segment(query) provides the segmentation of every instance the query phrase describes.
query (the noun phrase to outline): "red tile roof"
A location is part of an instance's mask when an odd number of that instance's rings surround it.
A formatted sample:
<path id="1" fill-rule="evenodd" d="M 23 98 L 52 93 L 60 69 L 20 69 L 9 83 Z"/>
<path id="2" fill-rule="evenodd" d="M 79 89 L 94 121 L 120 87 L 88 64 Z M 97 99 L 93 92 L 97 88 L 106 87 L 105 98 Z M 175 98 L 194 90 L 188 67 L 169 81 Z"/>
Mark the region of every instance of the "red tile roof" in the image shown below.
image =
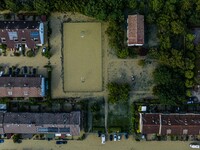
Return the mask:
<path id="1" fill-rule="evenodd" d="M 0 77 L 0 97 L 42 97 L 41 94 L 41 86 L 42 78 L 40 77 Z"/>
<path id="2" fill-rule="evenodd" d="M 36 46 L 36 44 L 41 44 L 41 41 L 40 36 L 37 36 L 38 40 L 36 41 L 33 40 L 33 37 L 31 37 L 31 33 L 33 32 L 37 32 L 39 35 L 39 30 L 40 22 L 34 21 L 0 21 L 0 39 L 0 43 L 2 43 L 6 44 L 8 48 L 16 48 L 17 45 L 15 44 L 26 44 L 28 48 L 35 48 Z M 18 41 L 16 42 L 12 39 L 11 41 L 9 37 L 9 32 L 15 32 L 17 36 Z M 6 41 L 4 43 L 1 39 L 4 38 L 5 38 Z M 27 41 L 22 41 L 22 38 L 25 38 L 26 40 Z"/>
<path id="3" fill-rule="evenodd" d="M 128 15 L 128 27 L 127 31 L 128 41 L 128 46 L 141 45 L 145 44 L 144 43 L 144 16 L 142 15 Z"/>
<path id="4" fill-rule="evenodd" d="M 170 134 L 175 135 L 181 135 L 185 134 L 192 135 L 199 135 L 200 133 L 200 114 L 141 114 L 141 119 L 140 117 L 141 125 L 141 132 L 144 134 L 150 134 L 154 133 L 164 135 Z"/>

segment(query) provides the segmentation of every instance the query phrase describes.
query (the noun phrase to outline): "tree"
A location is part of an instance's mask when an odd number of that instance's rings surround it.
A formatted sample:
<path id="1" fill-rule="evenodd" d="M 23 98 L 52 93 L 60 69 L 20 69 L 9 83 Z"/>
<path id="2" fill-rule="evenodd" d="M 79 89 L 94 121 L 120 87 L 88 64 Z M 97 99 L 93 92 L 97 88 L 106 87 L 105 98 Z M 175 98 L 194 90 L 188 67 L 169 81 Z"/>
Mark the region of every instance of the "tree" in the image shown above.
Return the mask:
<path id="1" fill-rule="evenodd" d="M 172 21 L 171 24 L 171 31 L 175 34 L 183 34 L 185 30 L 184 28 L 184 24 L 179 20 L 175 21 Z"/>
<path id="2" fill-rule="evenodd" d="M 192 93 L 190 89 L 187 89 L 186 91 L 186 95 L 187 97 L 191 97 L 192 95 Z"/>
<path id="3" fill-rule="evenodd" d="M 159 38 L 160 42 L 160 46 L 161 50 L 171 49 L 169 48 L 171 48 L 171 44 L 170 37 L 165 35 L 164 36 L 160 36 L 160 40 Z"/>
<path id="4" fill-rule="evenodd" d="M 155 83 L 160 85 L 161 84 L 169 84 L 167 83 L 171 82 L 171 80 L 173 75 L 171 74 L 173 74 L 171 69 L 169 67 L 165 66 L 160 66 L 158 67 L 157 67 L 153 73 L 154 81 Z"/>
<path id="5" fill-rule="evenodd" d="M 19 4 L 19 1 L 11 0 L 5 0 L 6 8 L 14 12 L 18 12 L 21 8 L 21 4 Z"/>
<path id="6" fill-rule="evenodd" d="M 126 83 L 124 84 L 113 83 L 115 82 L 111 83 L 110 82 L 107 86 L 109 92 L 108 99 L 109 103 L 113 103 L 111 104 L 118 103 L 123 103 L 128 101 L 129 97 L 130 85 Z"/>
<path id="7" fill-rule="evenodd" d="M 160 12 L 162 8 L 164 3 L 163 0 L 152 0 L 149 2 L 150 4 L 151 9 L 155 12 Z"/>
<path id="8" fill-rule="evenodd" d="M 50 9 L 49 2 L 48 2 L 44 0 L 35 0 L 34 2 L 34 6 L 35 10 L 39 13 L 38 14 L 42 15 L 51 13 L 50 12 Z"/>
<path id="9" fill-rule="evenodd" d="M 185 59 L 185 68 L 189 70 L 195 69 L 194 68 L 195 66 L 193 61 L 189 59 Z"/>
<path id="10" fill-rule="evenodd" d="M 194 84 L 193 80 L 188 80 L 188 78 L 185 82 L 186 89 L 187 88 L 191 88 L 195 85 Z"/>
<path id="11" fill-rule="evenodd" d="M 188 79 L 192 79 L 194 76 L 194 72 L 192 70 L 189 70 L 185 71 L 185 77 Z"/>
<path id="12" fill-rule="evenodd" d="M 137 7 L 137 1 L 135 0 L 129 0 L 128 3 L 129 8 L 134 9 L 138 8 Z"/>

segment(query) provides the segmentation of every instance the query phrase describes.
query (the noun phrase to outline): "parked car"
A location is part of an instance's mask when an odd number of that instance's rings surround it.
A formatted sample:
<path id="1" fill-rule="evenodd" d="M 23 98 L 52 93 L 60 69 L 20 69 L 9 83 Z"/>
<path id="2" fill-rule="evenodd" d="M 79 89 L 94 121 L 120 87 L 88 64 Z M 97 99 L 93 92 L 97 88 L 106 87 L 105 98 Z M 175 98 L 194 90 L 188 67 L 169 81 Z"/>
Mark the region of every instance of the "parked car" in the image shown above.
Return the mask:
<path id="1" fill-rule="evenodd" d="M 195 97 L 190 97 L 187 102 L 187 104 L 199 103 L 199 102 L 198 98 L 194 96 Z"/>
<path id="2" fill-rule="evenodd" d="M 27 66 L 24 66 L 23 69 L 23 74 L 27 74 L 28 73 L 28 69 Z"/>
<path id="3" fill-rule="evenodd" d="M 33 68 L 32 73 L 34 75 L 36 75 L 36 70 L 37 72 L 36 68 Z"/>
<path id="4" fill-rule="evenodd" d="M 114 141 L 117 141 L 117 136 L 118 135 L 114 134 Z"/>
<path id="5" fill-rule="evenodd" d="M 12 75 L 12 68 L 9 68 L 8 74 L 11 75 Z"/>
<path id="6" fill-rule="evenodd" d="M 67 141 L 56 141 L 56 144 L 67 144 Z"/>
<path id="7" fill-rule="evenodd" d="M 191 147 L 189 148 L 200 149 L 200 144 L 196 143 L 192 143 L 189 145 Z"/>
<path id="8" fill-rule="evenodd" d="M 42 52 L 43 53 L 47 52 L 46 51 L 46 47 L 43 47 Z"/>
<path id="9" fill-rule="evenodd" d="M 105 144 L 105 135 L 103 133 L 101 137 L 102 141 L 102 144 Z"/>
<path id="10" fill-rule="evenodd" d="M 110 141 L 114 140 L 113 139 L 113 135 L 111 133 L 110 135 Z"/>
<path id="11" fill-rule="evenodd" d="M 125 133 L 125 139 L 128 139 L 128 133 Z"/>
<path id="12" fill-rule="evenodd" d="M 20 69 L 18 68 L 16 68 L 15 73 L 17 75 L 19 75 L 20 71 Z"/>
<path id="13" fill-rule="evenodd" d="M 0 71 L 0 76 L 2 76 L 4 72 L 5 71 Z"/>
<path id="14" fill-rule="evenodd" d="M 101 137 L 102 133 L 101 131 L 98 131 L 98 137 Z"/>
<path id="15" fill-rule="evenodd" d="M 0 139 L 0 143 L 4 143 L 4 140 L 2 139 Z"/>
<path id="16" fill-rule="evenodd" d="M 119 142 L 121 139 L 121 135 L 117 135 L 119 136 L 117 138 Z"/>

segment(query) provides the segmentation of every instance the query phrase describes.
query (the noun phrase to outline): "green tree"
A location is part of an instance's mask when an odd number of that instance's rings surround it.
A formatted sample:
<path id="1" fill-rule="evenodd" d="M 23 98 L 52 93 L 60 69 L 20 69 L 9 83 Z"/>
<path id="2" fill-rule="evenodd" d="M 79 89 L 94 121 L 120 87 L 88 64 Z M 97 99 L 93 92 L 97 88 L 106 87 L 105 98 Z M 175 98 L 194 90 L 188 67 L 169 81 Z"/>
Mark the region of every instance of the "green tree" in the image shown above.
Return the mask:
<path id="1" fill-rule="evenodd" d="M 185 30 L 184 28 L 184 24 L 179 20 L 175 21 L 172 21 L 171 24 L 171 31 L 175 34 L 183 34 Z"/>
<path id="2" fill-rule="evenodd" d="M 186 95 L 187 97 L 191 97 L 192 95 L 192 93 L 190 89 L 187 89 L 186 91 Z"/>
<path id="3" fill-rule="evenodd" d="M 188 79 L 192 79 L 194 76 L 194 72 L 192 70 L 189 70 L 185 71 L 185 77 Z"/>
<path id="4" fill-rule="evenodd" d="M 193 80 L 188 80 L 188 78 L 185 82 L 186 89 L 187 88 L 191 88 L 195 85 L 194 84 Z"/>
<path id="5" fill-rule="evenodd" d="M 6 8 L 14 12 L 18 12 L 21 8 L 21 3 L 20 5 L 19 1 L 11 0 L 5 0 Z"/>
<path id="6" fill-rule="evenodd" d="M 129 0 L 128 3 L 129 8 L 134 9 L 138 8 L 137 7 L 137 1 L 135 0 Z"/>
<path id="7" fill-rule="evenodd" d="M 113 104 L 116 103 L 123 103 L 128 101 L 129 97 L 130 85 L 128 84 L 123 84 L 113 83 L 109 83 L 107 86 L 109 93 L 108 98 L 108 102 Z"/>
<path id="8" fill-rule="evenodd" d="M 189 59 L 185 59 L 185 68 L 189 70 L 190 70 L 194 69 L 195 65 L 193 61 Z"/>
<path id="9" fill-rule="evenodd" d="M 50 12 L 50 9 L 49 2 L 48 2 L 45 0 L 35 0 L 34 2 L 34 6 L 35 10 L 39 13 L 38 14 L 42 15 L 51 13 Z"/>
<path id="10" fill-rule="evenodd" d="M 153 73 L 154 81 L 155 83 L 160 85 L 161 84 L 169 84 L 167 83 L 171 82 L 171 81 L 173 75 L 172 71 L 169 67 L 165 66 L 160 66 L 156 68 Z"/>
<path id="11" fill-rule="evenodd" d="M 162 8 L 164 3 L 163 0 L 152 0 L 148 3 L 150 3 L 150 6 L 154 12 L 160 12 Z"/>

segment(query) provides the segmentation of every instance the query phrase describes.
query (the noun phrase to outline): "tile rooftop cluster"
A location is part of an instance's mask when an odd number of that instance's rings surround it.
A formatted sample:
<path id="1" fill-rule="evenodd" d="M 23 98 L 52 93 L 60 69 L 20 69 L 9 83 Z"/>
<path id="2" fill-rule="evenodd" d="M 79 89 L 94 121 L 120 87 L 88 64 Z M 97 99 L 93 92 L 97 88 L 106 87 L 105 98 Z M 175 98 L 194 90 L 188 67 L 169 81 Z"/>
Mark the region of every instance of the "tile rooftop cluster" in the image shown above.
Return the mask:
<path id="1" fill-rule="evenodd" d="M 45 82 L 43 77 L 0 77 L 0 97 L 44 97 L 45 95 Z"/>
<path id="2" fill-rule="evenodd" d="M 32 48 L 32 49 L 36 47 L 36 45 L 41 46 L 44 44 L 44 25 L 42 22 L 32 21 L 0 21 L 0 43 L 2 44 L 6 44 L 8 48 L 13 49 L 17 48 L 19 46 L 17 45 L 25 44 L 25 47 Z"/>
<path id="3" fill-rule="evenodd" d="M 141 133 L 146 134 L 154 134 L 152 133 L 163 135 L 169 135 L 167 134 L 176 135 L 199 135 L 200 133 L 200 114 L 165 114 L 151 113 L 148 113 L 144 114 L 140 114 L 140 129 Z"/>

